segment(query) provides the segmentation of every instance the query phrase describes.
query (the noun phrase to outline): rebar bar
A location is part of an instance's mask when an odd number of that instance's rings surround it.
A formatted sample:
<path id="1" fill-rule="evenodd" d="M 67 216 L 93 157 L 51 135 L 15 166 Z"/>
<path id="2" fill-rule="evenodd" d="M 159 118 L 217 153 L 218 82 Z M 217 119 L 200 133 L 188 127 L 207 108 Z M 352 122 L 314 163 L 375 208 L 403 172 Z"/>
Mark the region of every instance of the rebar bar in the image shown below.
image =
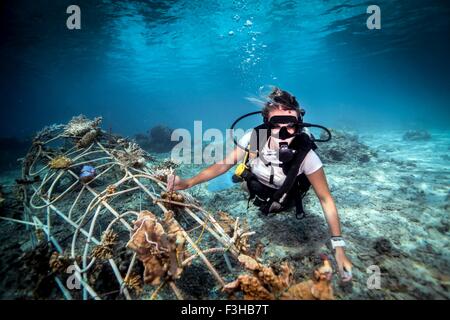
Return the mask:
<path id="1" fill-rule="evenodd" d="M 107 138 L 107 141 L 102 141 L 102 134 L 86 148 L 79 148 L 74 141 L 80 138 L 57 132 L 49 132 L 50 138 L 45 141 L 35 141 L 36 147 L 31 148 L 26 159 L 32 159 L 31 163 L 24 164 L 23 179 L 43 174 L 45 178 L 29 186 L 25 186 L 24 197 L 25 214 L 23 220 L 6 218 L 8 220 L 34 227 L 29 229 L 33 232 L 37 228 L 43 229 L 49 240 L 60 253 L 69 252 L 75 268 L 75 276 L 82 288 L 82 297 L 87 298 L 100 299 L 105 293 L 97 293 L 91 283 L 88 275 L 99 261 L 92 253 L 93 247 L 102 245 L 102 235 L 111 232 L 118 234 L 123 231 L 134 232 L 129 220 L 130 215 L 138 216 L 142 210 L 152 210 L 159 220 L 169 212 L 168 205 L 178 211 L 178 216 L 173 218 L 177 228 L 187 242 L 186 245 L 195 253 L 180 263 L 184 268 L 198 258 L 221 286 L 225 285 L 223 277 L 205 254 L 229 252 L 233 257 L 238 257 L 239 251 L 235 244 L 236 238 L 227 234 L 211 213 L 201 207 L 195 199 L 186 192 L 181 192 L 186 199 L 185 203 L 161 199 L 156 191 L 165 192 L 167 184 L 155 177 L 148 163 L 141 169 L 135 168 L 116 156 L 117 152 L 127 154 L 128 150 L 113 136 Z M 115 260 L 120 258 L 114 255 L 106 260 L 111 268 L 119 288 L 116 292 L 128 299 L 132 298 L 124 279 L 129 279 L 136 264 L 137 256 L 134 251 L 129 261 L 120 261 L 125 264 L 126 273 L 122 275 Z M 66 168 L 52 169 L 50 164 L 60 152 L 51 151 L 50 142 L 74 145 L 61 155 L 70 158 L 70 164 Z M 85 181 L 80 178 L 76 171 L 82 165 L 92 165 L 98 173 L 91 180 Z M 183 294 L 175 284 L 174 279 L 166 278 L 163 283 L 168 284 L 177 299 L 183 299 Z M 208 233 L 224 247 L 217 248 L 208 240 L 200 242 L 203 232 Z M 188 217 L 199 226 L 186 230 L 178 220 L 180 215 L 187 226 Z M 70 299 L 74 297 L 58 278 L 57 283 L 66 299 Z M 71 238 L 70 243 L 58 242 L 56 232 L 63 234 L 65 239 Z M 138 201 L 133 203 L 132 193 L 139 193 Z M 227 266 L 231 267 L 228 256 L 224 256 Z M 141 194 L 147 195 L 151 201 L 145 201 Z M 126 242 L 123 238 L 118 245 L 123 247 Z M 195 235 L 201 226 L 202 232 L 199 237 Z M 76 260 L 81 256 L 81 266 Z M 107 225 L 106 230 L 101 230 L 103 225 Z"/>

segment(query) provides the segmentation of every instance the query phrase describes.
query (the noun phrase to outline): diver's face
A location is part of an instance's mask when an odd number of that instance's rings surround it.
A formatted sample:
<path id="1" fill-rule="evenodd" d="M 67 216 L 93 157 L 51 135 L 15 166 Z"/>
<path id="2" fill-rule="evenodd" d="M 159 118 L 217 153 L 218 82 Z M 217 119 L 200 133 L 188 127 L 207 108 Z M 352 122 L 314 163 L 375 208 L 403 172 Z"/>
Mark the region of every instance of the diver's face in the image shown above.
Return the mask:
<path id="1" fill-rule="evenodd" d="M 297 118 L 298 120 L 298 117 L 297 112 L 293 110 L 289 110 L 275 109 L 269 113 L 268 119 L 270 123 L 270 119 L 274 116 L 293 116 Z M 288 127 L 286 128 L 289 134 L 294 134 L 296 130 L 296 126 L 295 125 L 280 123 L 273 126 L 271 130 L 272 134 L 278 134 L 282 127 Z"/>

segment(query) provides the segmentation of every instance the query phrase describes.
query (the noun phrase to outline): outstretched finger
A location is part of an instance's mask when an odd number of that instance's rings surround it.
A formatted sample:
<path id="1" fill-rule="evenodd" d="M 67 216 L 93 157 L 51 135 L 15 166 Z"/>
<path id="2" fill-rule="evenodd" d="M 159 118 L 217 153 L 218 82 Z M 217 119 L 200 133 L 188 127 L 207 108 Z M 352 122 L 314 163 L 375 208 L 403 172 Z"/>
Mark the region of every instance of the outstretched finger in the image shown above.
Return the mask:
<path id="1" fill-rule="evenodd" d="M 351 280 L 352 278 L 352 272 L 351 267 L 348 268 L 344 267 L 342 273 L 342 280 L 343 282 L 347 282 Z"/>

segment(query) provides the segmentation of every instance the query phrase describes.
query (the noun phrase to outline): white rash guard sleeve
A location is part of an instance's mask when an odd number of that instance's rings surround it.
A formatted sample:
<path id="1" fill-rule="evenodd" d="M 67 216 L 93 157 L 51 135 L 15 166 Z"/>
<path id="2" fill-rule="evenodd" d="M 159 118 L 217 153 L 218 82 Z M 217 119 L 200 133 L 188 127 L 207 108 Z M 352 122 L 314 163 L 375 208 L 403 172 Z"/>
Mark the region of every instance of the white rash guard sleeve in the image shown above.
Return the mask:
<path id="1" fill-rule="evenodd" d="M 316 153 L 312 150 L 310 150 L 307 154 L 301 165 L 299 169 L 299 174 L 306 173 L 304 174 L 309 175 L 315 172 L 320 169 L 323 165 L 320 159 Z"/>
<path id="2" fill-rule="evenodd" d="M 252 133 L 252 131 L 250 131 L 246 133 L 238 140 L 239 145 L 241 145 L 243 147 L 247 147 L 250 142 Z"/>

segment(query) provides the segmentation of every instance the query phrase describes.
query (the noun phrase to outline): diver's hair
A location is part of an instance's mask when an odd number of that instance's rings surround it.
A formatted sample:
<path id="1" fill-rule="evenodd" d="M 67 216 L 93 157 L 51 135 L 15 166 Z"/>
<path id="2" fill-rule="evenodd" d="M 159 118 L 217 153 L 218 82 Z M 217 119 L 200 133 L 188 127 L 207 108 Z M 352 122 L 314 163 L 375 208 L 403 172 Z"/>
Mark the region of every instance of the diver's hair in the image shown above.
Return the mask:
<path id="1" fill-rule="evenodd" d="M 272 91 L 268 97 L 268 101 L 264 105 L 262 112 L 263 117 L 266 119 L 269 117 L 270 112 L 277 109 L 286 110 L 292 110 L 296 111 L 298 117 L 302 116 L 301 115 L 301 110 L 297 101 L 295 97 L 288 92 L 280 89 L 275 86 Z"/>

